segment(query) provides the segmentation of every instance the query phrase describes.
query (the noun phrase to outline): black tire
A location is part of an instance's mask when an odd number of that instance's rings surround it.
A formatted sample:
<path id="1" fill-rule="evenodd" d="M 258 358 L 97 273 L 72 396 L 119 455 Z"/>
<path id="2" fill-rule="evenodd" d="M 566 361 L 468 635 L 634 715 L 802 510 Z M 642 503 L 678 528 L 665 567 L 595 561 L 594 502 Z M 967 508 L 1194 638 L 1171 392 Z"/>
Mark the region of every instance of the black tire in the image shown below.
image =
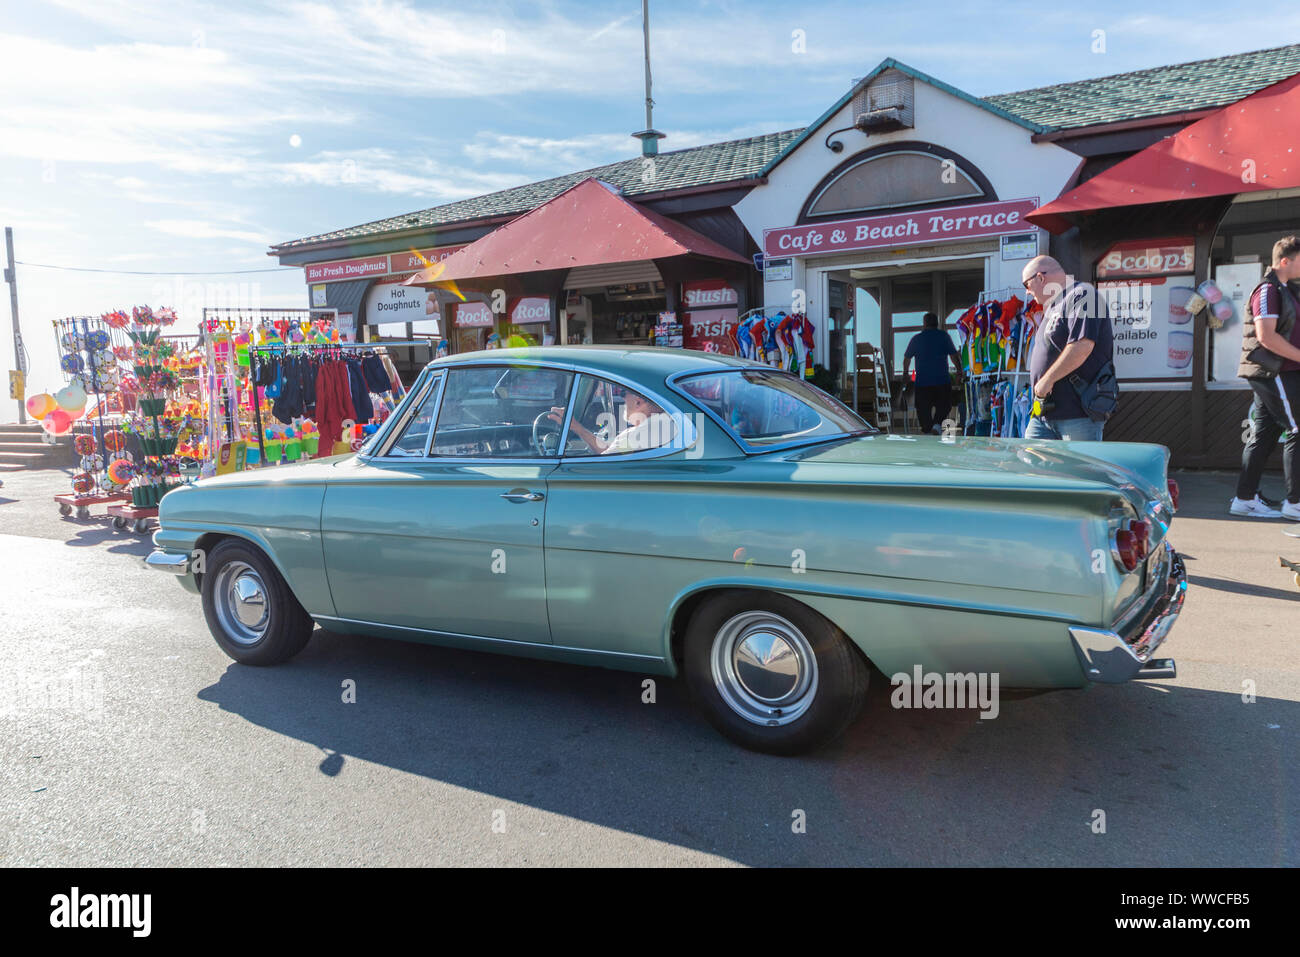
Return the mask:
<path id="1" fill-rule="evenodd" d="M 744 748 L 771 754 L 795 755 L 819 748 L 842 734 L 857 717 L 865 703 L 869 674 L 868 663 L 838 628 L 797 601 L 778 594 L 754 590 L 733 590 L 708 598 L 693 614 L 685 635 L 685 677 L 693 699 L 718 731 Z M 747 707 L 767 699 L 746 695 L 752 688 L 735 678 L 742 670 L 725 650 L 744 646 L 749 635 L 761 642 L 774 631 L 788 640 L 786 662 L 815 658 L 815 667 L 797 666 L 798 678 L 778 674 L 776 682 L 790 681 L 790 695 L 795 693 L 801 681 L 811 682 L 809 690 L 792 701 L 787 712 L 772 710 L 776 717 L 765 719 L 761 708 L 753 711 Z M 771 672 L 749 667 L 750 682 L 756 686 Z M 792 652 L 802 637 L 802 655 Z M 732 662 L 732 679 L 726 677 L 728 659 Z M 724 674 L 715 681 L 715 662 Z M 787 722 L 774 725 L 765 722 L 773 720 Z"/>
<path id="2" fill-rule="evenodd" d="M 216 546 L 206 558 L 201 588 L 203 609 L 210 631 L 218 644 L 227 655 L 241 664 L 264 666 L 279 664 L 291 658 L 303 649 L 311 638 L 314 624 L 274 566 L 258 548 L 241 540 L 227 539 Z M 255 590 L 259 581 L 265 618 L 255 625 L 238 631 L 241 626 L 233 609 L 235 599 L 229 594 L 218 596 L 218 589 L 230 589 L 239 579 Z M 255 600 L 245 605 L 257 605 Z"/>

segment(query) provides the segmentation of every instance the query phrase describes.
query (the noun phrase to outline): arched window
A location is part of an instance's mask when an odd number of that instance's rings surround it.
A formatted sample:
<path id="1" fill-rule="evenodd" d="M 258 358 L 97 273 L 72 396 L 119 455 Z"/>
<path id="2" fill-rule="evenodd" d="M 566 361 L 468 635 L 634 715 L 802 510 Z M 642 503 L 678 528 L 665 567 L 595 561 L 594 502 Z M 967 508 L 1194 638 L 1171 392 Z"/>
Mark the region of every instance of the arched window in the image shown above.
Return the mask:
<path id="1" fill-rule="evenodd" d="M 982 199 L 995 199 L 991 187 L 982 175 L 959 157 L 927 144 L 895 144 L 864 153 L 852 158 L 833 172 L 812 193 L 803 213 L 805 218 L 835 217 L 896 208 L 957 203 Z"/>

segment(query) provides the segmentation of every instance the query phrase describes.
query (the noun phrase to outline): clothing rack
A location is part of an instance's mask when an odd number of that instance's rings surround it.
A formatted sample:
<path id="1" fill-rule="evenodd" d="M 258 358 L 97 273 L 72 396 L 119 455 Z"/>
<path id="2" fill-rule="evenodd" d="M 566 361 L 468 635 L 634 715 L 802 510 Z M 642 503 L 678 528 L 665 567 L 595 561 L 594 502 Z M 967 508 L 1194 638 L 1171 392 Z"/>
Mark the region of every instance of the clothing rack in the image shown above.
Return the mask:
<path id="1" fill-rule="evenodd" d="M 259 450 L 259 467 L 266 464 L 265 455 L 265 440 L 258 394 L 258 353 L 273 353 L 307 352 L 321 355 L 342 354 L 347 351 L 366 350 L 375 351 L 389 347 L 430 346 L 429 342 L 417 340 L 397 341 L 384 340 L 375 342 L 338 342 L 322 343 L 302 342 L 250 344 L 248 349 L 255 425 Z"/>
<path id="2" fill-rule="evenodd" d="M 964 393 L 966 401 L 966 421 L 963 434 L 969 435 L 977 419 L 979 400 L 979 383 L 1010 379 L 1018 389 L 1021 376 L 1028 376 L 1030 371 L 1026 368 L 1027 358 L 1025 351 L 1025 322 L 1020 325 L 1016 353 L 1018 364 L 1016 370 L 1008 370 L 1005 366 L 1007 356 L 1005 352 L 999 355 L 997 368 L 977 374 L 971 372 L 964 383 Z M 1025 290 L 1007 286 L 997 289 L 981 291 L 976 304 L 977 308 L 990 301 L 1004 301 L 1012 297 L 1020 298 Z M 973 338 L 966 343 L 966 349 L 973 349 Z M 970 354 L 970 367 L 974 367 L 974 356 Z"/>

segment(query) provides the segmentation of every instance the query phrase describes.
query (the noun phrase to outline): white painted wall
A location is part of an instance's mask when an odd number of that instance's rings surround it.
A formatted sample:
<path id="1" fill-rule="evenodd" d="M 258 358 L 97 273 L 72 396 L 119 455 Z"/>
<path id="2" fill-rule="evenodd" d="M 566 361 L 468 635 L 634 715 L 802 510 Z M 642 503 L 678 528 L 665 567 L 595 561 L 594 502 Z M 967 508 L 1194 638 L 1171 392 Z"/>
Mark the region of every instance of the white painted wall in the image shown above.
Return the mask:
<path id="1" fill-rule="evenodd" d="M 1030 130 L 918 79 L 914 84 L 915 128 L 868 136 L 853 129 L 836 136 L 845 144 L 844 152 L 834 153 L 823 144 L 828 132 L 852 125 L 850 101 L 773 170 L 766 184 L 753 189 L 734 209 L 756 243 L 762 248 L 763 229 L 794 225 L 802 206 L 818 183 L 833 169 L 858 152 L 895 142 L 916 141 L 934 144 L 959 154 L 988 178 L 1000 201 L 1036 196 L 1042 204 L 1058 197 L 1081 163 L 1081 157 L 1052 143 L 1032 143 Z M 826 257 L 794 257 L 792 280 L 765 284 L 764 307 L 790 309 L 799 289 L 808 301 L 808 316 L 817 324 L 820 354 L 826 355 L 823 292 L 810 273 L 828 261 Z M 989 279 L 992 286 L 1016 286 L 1025 260 L 1004 263 L 996 252 L 988 257 Z M 862 260 L 879 258 L 882 249 L 861 253 Z M 1047 233 L 1040 231 L 1040 251 L 1047 251 Z M 832 258 L 837 263 L 854 256 L 840 253 Z M 886 214 L 887 209 L 859 215 Z M 893 251 L 898 258 L 911 258 Z"/>

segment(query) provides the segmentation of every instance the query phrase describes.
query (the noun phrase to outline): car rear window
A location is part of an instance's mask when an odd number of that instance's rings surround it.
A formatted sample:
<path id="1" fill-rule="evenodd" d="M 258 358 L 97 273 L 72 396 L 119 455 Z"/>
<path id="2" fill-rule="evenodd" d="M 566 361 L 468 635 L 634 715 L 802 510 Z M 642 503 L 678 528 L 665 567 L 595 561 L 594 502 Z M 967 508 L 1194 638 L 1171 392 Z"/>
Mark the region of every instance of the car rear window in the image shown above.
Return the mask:
<path id="1" fill-rule="evenodd" d="M 714 414 L 729 431 L 747 445 L 766 446 L 811 439 L 826 438 L 875 430 L 847 407 L 819 389 L 792 375 L 774 370 L 737 370 L 697 375 L 681 381 L 680 388 L 695 401 Z"/>

